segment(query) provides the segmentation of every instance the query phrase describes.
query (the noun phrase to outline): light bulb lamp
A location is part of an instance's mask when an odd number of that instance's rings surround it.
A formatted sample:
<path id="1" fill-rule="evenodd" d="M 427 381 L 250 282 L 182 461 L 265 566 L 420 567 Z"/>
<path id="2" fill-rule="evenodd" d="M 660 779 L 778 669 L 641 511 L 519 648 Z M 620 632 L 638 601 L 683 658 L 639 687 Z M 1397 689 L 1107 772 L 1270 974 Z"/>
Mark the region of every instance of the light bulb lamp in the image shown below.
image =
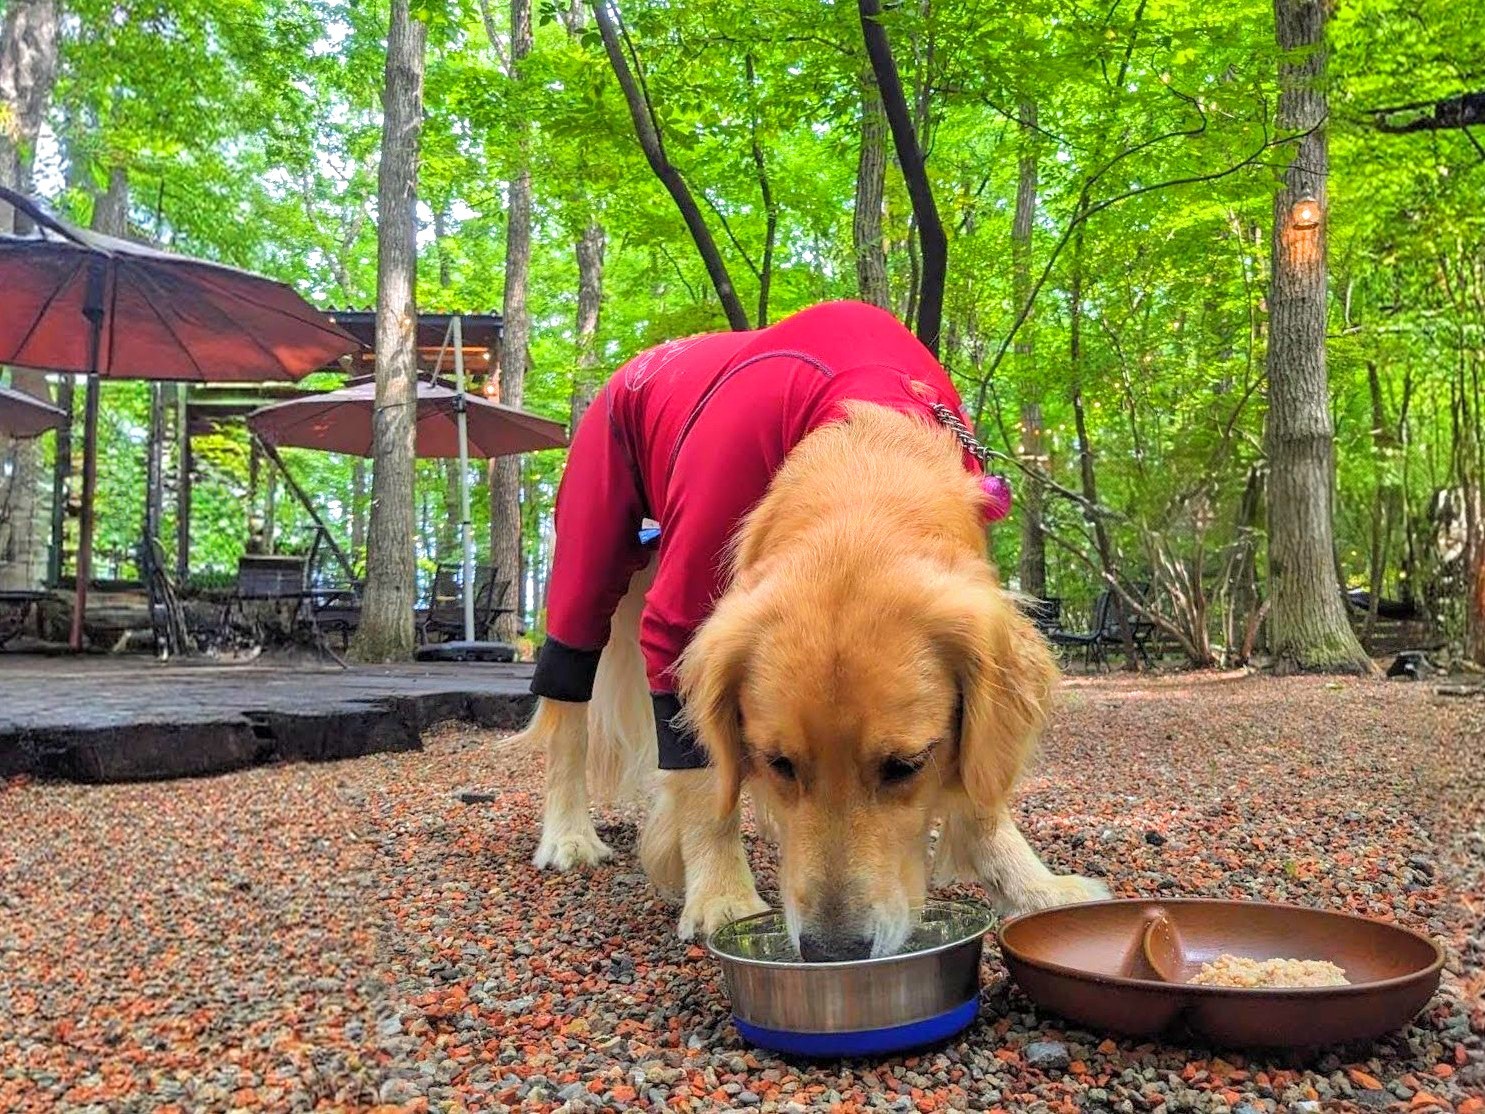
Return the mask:
<path id="1" fill-rule="evenodd" d="M 1291 211 L 1291 225 L 1294 229 L 1307 231 L 1318 228 L 1321 222 L 1321 210 L 1319 202 L 1313 194 L 1307 192 L 1293 204 Z"/>

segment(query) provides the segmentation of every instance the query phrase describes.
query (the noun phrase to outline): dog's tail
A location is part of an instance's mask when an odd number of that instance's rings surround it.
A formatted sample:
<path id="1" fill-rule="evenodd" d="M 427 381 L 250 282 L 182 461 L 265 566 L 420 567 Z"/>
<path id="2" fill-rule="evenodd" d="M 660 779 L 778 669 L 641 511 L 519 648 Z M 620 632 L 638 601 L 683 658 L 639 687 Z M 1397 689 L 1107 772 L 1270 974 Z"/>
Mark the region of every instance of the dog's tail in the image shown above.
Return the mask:
<path id="1" fill-rule="evenodd" d="M 654 578 L 654 560 L 635 575 L 612 621 L 610 638 L 601 656 L 588 713 L 588 785 L 592 800 L 615 804 L 640 802 L 650 798 L 656 778 L 657 758 L 656 726 L 639 639 L 639 627 L 645 596 Z"/>

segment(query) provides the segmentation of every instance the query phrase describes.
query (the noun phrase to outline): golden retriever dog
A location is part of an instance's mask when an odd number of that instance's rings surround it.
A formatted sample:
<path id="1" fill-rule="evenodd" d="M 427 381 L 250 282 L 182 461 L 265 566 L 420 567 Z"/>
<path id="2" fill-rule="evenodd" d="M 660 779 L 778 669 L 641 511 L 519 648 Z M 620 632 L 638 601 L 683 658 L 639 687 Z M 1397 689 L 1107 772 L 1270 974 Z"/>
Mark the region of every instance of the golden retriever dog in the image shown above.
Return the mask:
<path id="1" fill-rule="evenodd" d="M 597 863 L 610 855 L 591 822 L 588 794 L 648 801 L 639 854 L 652 883 L 681 902 L 679 932 L 686 939 L 763 908 L 740 835 L 740 796 L 751 795 L 763 830 L 779 843 L 781 898 L 790 934 L 807 961 L 889 955 L 904 944 L 932 880 L 973 879 L 1004 914 L 1107 896 L 1100 882 L 1052 873 L 1023 838 L 1009 812 L 1013 788 L 1046 723 L 1057 671 L 1047 645 L 1000 585 L 987 555 L 980 485 L 962 464 L 962 448 L 944 428 L 883 406 L 854 402 L 843 420 L 820 426 L 797 443 L 733 538 L 730 583 L 681 656 L 676 672 L 683 713 L 711 758 L 708 768 L 656 771 L 655 723 L 636 631 L 653 568 L 636 572 L 602 653 L 590 703 L 543 699 L 520 741 L 542 744 L 547 754 L 546 802 L 537 865 L 563 870 Z"/>

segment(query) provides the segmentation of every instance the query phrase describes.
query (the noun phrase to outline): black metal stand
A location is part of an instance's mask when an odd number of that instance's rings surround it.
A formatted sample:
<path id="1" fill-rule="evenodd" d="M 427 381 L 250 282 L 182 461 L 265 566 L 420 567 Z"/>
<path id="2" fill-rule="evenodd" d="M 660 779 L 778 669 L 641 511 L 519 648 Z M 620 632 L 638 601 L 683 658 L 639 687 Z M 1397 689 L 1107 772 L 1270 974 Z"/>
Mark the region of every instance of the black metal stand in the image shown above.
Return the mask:
<path id="1" fill-rule="evenodd" d="M 415 652 L 416 660 L 424 662 L 486 662 L 507 663 L 516 661 L 516 649 L 507 643 L 496 642 L 456 640 L 419 646 Z"/>

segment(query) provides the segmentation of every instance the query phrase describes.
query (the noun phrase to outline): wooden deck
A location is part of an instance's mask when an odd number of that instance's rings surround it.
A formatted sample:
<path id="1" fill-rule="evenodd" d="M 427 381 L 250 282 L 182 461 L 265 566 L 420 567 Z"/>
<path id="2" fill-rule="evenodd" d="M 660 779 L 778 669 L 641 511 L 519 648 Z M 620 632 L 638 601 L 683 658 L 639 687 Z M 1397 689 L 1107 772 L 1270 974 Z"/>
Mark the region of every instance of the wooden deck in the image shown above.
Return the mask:
<path id="1" fill-rule="evenodd" d="M 501 730 L 518 727 L 530 712 L 529 665 L 471 664 L 420 664 L 342 668 L 317 662 L 260 659 L 247 664 L 159 663 L 143 656 L 74 658 L 0 653 L 0 777 L 24 775 L 89 782 L 118 782 L 216 774 L 272 761 L 344 759 L 377 752 L 418 748 L 422 730 L 436 722 L 458 718 Z"/>

